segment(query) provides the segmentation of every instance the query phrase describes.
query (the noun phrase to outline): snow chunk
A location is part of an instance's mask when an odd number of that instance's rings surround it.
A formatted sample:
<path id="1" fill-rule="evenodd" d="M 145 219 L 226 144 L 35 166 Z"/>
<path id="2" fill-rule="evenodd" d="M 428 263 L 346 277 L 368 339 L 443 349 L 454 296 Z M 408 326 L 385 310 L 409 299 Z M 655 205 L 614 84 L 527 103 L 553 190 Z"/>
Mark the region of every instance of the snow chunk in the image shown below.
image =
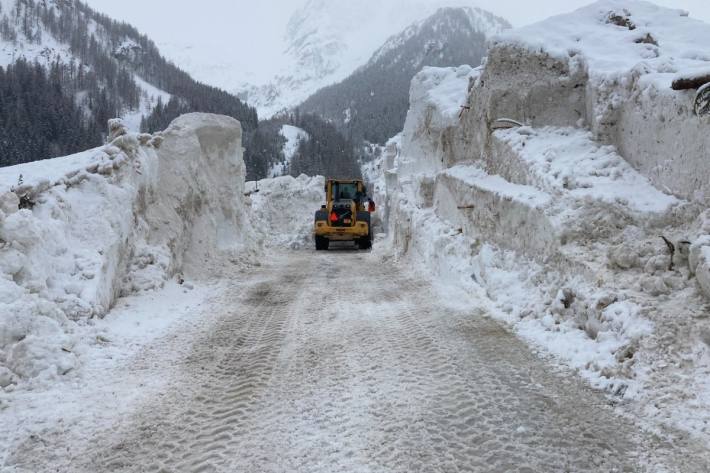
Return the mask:
<path id="1" fill-rule="evenodd" d="M 410 103 L 424 107 L 434 107 L 443 119 L 454 120 L 461 112 L 462 107 L 466 105 L 469 86 L 472 81 L 480 75 L 481 68 L 475 68 L 465 65 L 457 67 L 440 68 L 434 67 L 425 67 L 413 78 L 410 96 Z"/>
<path id="2" fill-rule="evenodd" d="M 458 67 L 442 68 L 426 67 L 413 78 L 410 90 L 410 110 L 408 111 L 402 136 L 402 145 L 403 157 L 426 157 L 426 159 L 411 160 L 407 162 L 401 160 L 400 165 L 405 166 L 413 172 L 427 172 L 441 169 L 446 151 L 446 140 L 442 136 L 446 131 L 458 125 L 460 114 L 467 109 L 470 84 L 480 75 L 480 69 L 474 69 L 469 66 L 464 65 Z M 432 136 L 437 138 L 429 140 Z"/>

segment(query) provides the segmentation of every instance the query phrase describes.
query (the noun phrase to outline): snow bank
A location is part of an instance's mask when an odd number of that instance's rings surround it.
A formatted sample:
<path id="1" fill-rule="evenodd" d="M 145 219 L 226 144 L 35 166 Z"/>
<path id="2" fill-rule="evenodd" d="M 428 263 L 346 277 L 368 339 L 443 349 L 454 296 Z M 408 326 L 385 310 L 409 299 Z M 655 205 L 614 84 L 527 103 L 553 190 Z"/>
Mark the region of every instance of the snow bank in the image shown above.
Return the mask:
<path id="1" fill-rule="evenodd" d="M 495 39 L 487 62 L 460 91 L 468 90 L 467 107 L 455 119 L 445 101 L 432 100 L 438 86 L 432 69 L 412 84 L 412 104 L 401 143 L 394 139 L 381 165 L 392 253 L 444 283 L 461 285 L 487 302 L 488 313 L 512 325 L 519 334 L 618 399 L 633 400 L 631 407 L 650 421 L 672 424 L 702 436 L 708 433 L 702 420 L 710 410 L 710 386 L 700 381 L 710 375 L 706 297 L 710 296 L 710 225 L 706 213 L 695 219 L 707 204 L 708 168 L 705 158 L 707 118 L 692 114 L 694 91 L 673 91 L 673 81 L 702 78 L 708 61 L 692 51 L 694 38 L 705 38 L 707 27 L 675 12 L 638 2 L 609 2 L 599 2 L 585 9 Z M 526 126 L 498 131 L 502 118 L 523 122 Z M 643 56 L 647 51 L 660 53 L 656 59 Z M 629 39 L 640 32 L 639 44 Z M 678 393 L 694 392 L 692 399 Z"/>
<path id="2" fill-rule="evenodd" d="M 703 46 L 710 42 L 710 25 L 690 18 L 686 12 L 659 7 L 644 1 L 601 0 L 572 13 L 557 16 L 536 24 L 501 34 L 492 43 L 487 65 L 472 97 L 472 103 L 477 111 L 469 119 L 490 124 L 498 118 L 512 118 L 532 126 L 589 126 L 597 139 L 616 146 L 625 159 L 660 188 L 668 189 L 677 196 L 706 204 L 710 202 L 710 170 L 704 163 L 703 152 L 710 144 L 707 128 L 709 118 L 696 116 L 692 110 L 696 90 L 672 90 L 673 82 L 680 78 L 695 78 L 708 69 L 710 56 Z M 486 144 L 486 131 L 478 129 L 473 134 L 481 146 Z"/>
<path id="3" fill-rule="evenodd" d="M 578 200 L 591 199 L 627 207 L 630 212 L 662 214 L 674 205 L 678 204 L 679 200 L 660 191 L 651 185 L 648 179 L 639 174 L 619 155 L 614 147 L 601 145 L 594 140 L 590 132 L 572 128 L 560 128 L 548 127 L 537 129 L 524 127 L 517 129 L 496 131 L 493 138 L 494 144 L 498 141 L 510 148 L 511 154 L 494 149 L 488 156 L 487 163 L 491 172 L 498 172 L 513 181 L 520 180 L 526 184 L 532 184 L 559 195 L 565 193 Z M 509 170 L 523 167 L 516 175 Z"/>
<path id="4" fill-rule="evenodd" d="M 159 288 L 176 273 L 205 277 L 224 257 L 237 257 L 249 251 L 254 240 L 244 223 L 246 217 L 243 193 L 244 165 L 242 156 L 240 124 L 231 118 L 195 113 L 178 118 L 161 136 L 128 134 L 119 121 L 111 122 L 111 143 L 105 147 L 68 157 L 0 169 L 0 366 L 0 380 L 5 386 L 27 378 L 52 379 L 78 367 L 80 359 L 74 353 L 76 325 L 106 314 L 120 295 Z"/>
<path id="5" fill-rule="evenodd" d="M 297 178 L 286 176 L 246 183 L 246 193 L 250 196 L 252 220 L 258 222 L 259 230 L 266 245 L 272 247 L 289 248 L 293 249 L 310 248 L 313 244 L 313 218 L 315 213 L 325 202 L 325 196 L 324 189 L 325 181 L 322 176 L 310 177 L 302 175 Z"/>
<path id="6" fill-rule="evenodd" d="M 662 404 L 665 421 L 705 436 L 697 415 L 710 413 L 710 386 L 678 380 L 702 379 L 710 374 L 710 345 L 700 333 L 710 333 L 703 294 L 710 294 L 710 219 L 698 215 L 707 204 L 703 194 L 710 172 L 703 149 L 708 146 L 707 119 L 692 115 L 692 93 L 671 90 L 671 80 L 691 69 L 697 78 L 701 60 L 690 53 L 674 57 L 692 46 L 679 25 L 690 20 L 674 11 L 661 9 L 642 2 L 623 2 L 630 11 L 620 16 L 636 23 L 635 31 L 607 22 L 622 2 L 602 1 L 570 15 L 554 18 L 534 28 L 511 32 L 495 39 L 485 66 L 456 79 L 454 69 L 425 69 L 412 83 L 410 108 L 403 134 L 390 142 L 381 163 L 367 171 L 381 170 L 374 180 L 383 189 L 390 250 L 397 259 L 415 267 L 445 285 L 456 284 L 479 296 L 487 313 L 509 324 L 522 336 L 565 365 L 575 369 L 594 386 L 604 390 L 617 402 L 629 401 L 650 420 Z M 629 40 L 617 49 L 616 43 L 647 26 L 659 32 L 659 45 Z M 640 53 L 669 43 L 670 50 L 659 55 L 679 69 L 666 77 L 661 60 L 641 58 Z M 576 36 L 582 45 L 574 49 L 563 38 Z M 692 402 L 678 394 L 678 382 L 682 392 L 697 392 Z M 609 47 L 609 59 L 594 56 Z M 688 30 L 708 28 L 693 21 Z M 630 51 L 639 59 L 628 62 Z"/>

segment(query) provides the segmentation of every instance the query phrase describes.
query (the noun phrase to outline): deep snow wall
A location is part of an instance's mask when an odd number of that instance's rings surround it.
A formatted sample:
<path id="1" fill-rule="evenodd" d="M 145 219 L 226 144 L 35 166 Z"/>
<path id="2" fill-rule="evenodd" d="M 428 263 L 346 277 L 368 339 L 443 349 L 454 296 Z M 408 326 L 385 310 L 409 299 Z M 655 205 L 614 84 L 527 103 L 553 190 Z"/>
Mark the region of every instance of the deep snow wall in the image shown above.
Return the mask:
<path id="1" fill-rule="evenodd" d="M 194 113 L 176 119 L 165 132 L 154 136 L 129 134 L 119 121 L 112 121 L 108 146 L 71 156 L 0 169 L 0 388 L 22 379 L 56 377 L 77 368 L 79 361 L 73 352 L 75 325 L 105 314 L 119 296 L 137 291 L 157 289 L 177 273 L 205 277 L 223 261 L 248 254 L 254 239 L 249 225 L 245 225 L 244 168 L 241 143 L 241 125 L 230 117 Z"/>
<path id="2" fill-rule="evenodd" d="M 703 71 L 710 72 L 709 55 L 698 46 L 710 42 L 710 26 L 688 17 L 687 12 L 663 8 L 643 1 L 602 0 L 572 13 L 503 34 L 492 41 L 486 64 L 469 97 L 470 111 L 464 117 L 464 125 L 451 160 L 479 154 L 489 146 L 489 132 L 496 120 L 504 118 L 514 119 L 530 126 L 583 126 L 592 130 L 597 140 L 617 147 L 624 157 L 656 186 L 684 199 L 710 205 L 710 169 L 706 164 L 704 151 L 710 147 L 710 116 L 697 117 L 692 109 L 696 90 L 672 90 L 673 79 L 696 76 Z M 634 27 L 620 26 L 614 22 L 621 18 Z"/>

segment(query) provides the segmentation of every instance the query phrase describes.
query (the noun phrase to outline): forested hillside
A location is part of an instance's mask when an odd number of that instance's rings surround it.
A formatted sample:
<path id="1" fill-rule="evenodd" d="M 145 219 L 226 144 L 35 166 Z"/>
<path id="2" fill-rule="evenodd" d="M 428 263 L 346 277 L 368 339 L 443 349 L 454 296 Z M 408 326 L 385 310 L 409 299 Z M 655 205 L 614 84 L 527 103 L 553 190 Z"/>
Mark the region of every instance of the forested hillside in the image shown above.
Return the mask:
<path id="1" fill-rule="evenodd" d="M 187 74 L 162 57 L 154 43 L 130 25 L 117 22 L 76 0 L 0 0 L 0 67 L 0 114 L 0 167 L 66 154 L 102 144 L 108 118 L 148 113 L 142 125 L 147 130 L 162 129 L 179 114 L 191 111 L 221 113 L 240 119 L 247 136 L 256 129 L 258 121 L 256 111 L 228 93 L 195 81 Z M 171 98 L 166 103 L 160 98 L 153 102 L 156 91 Z"/>
<path id="2" fill-rule="evenodd" d="M 313 114 L 301 114 L 298 110 L 293 113 L 278 115 L 270 119 L 261 121 L 257 130 L 251 136 L 250 148 L 245 155 L 245 161 L 247 165 L 247 180 L 264 179 L 273 166 L 284 161 L 284 146 L 286 139 L 281 135 L 282 125 L 291 125 L 304 131 L 308 138 L 300 141 L 285 173 L 296 177 L 300 174 L 348 177 L 360 177 L 361 173 L 356 144 L 349 140 L 332 124 Z"/>
<path id="3" fill-rule="evenodd" d="M 297 176 L 301 174 L 314 175 L 323 175 L 328 177 L 357 178 L 361 177 L 361 170 L 356 157 L 354 144 L 340 133 L 335 126 L 312 114 L 297 114 L 292 116 L 289 123 L 307 132 L 310 138 L 306 140 L 302 140 L 291 163 L 290 175 Z"/>
<path id="4" fill-rule="evenodd" d="M 48 69 L 39 64 L 21 59 L 4 70 L 0 67 L 0 167 L 30 161 L 35 157 L 48 157 L 65 155 L 77 150 L 101 144 L 101 137 L 106 127 L 100 125 L 116 115 L 117 105 L 104 90 L 99 89 L 95 75 L 79 74 L 65 65 L 56 62 Z M 91 117 L 79 107 L 69 90 L 84 90 L 84 98 Z"/>

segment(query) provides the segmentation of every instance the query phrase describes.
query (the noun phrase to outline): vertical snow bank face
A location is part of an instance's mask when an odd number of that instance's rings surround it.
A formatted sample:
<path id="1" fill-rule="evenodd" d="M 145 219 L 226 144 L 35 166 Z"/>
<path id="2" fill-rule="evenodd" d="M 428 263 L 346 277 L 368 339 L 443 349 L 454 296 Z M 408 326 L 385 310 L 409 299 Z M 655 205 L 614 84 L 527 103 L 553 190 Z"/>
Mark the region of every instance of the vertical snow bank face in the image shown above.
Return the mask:
<path id="1" fill-rule="evenodd" d="M 195 114 L 178 118 L 162 136 L 128 134 L 119 121 L 111 122 L 111 145 L 72 156 L 0 169 L 0 387 L 30 378 L 50 379 L 68 373 L 80 364 L 73 348 L 77 341 L 78 325 L 91 318 L 104 316 L 119 295 L 159 288 L 175 273 L 183 272 L 197 276 L 207 275 L 207 268 L 223 258 L 224 254 L 235 255 L 250 250 L 253 238 L 245 225 L 244 176 L 240 123 L 227 117 Z"/>
<path id="2" fill-rule="evenodd" d="M 145 208 L 145 219 L 149 229 L 146 240 L 147 245 L 167 245 L 172 257 L 170 272 L 184 271 L 188 274 L 200 277 L 209 275 L 209 269 L 225 256 L 238 255 L 249 249 L 255 238 L 248 224 L 244 195 L 245 167 L 242 154 L 241 125 L 237 120 L 225 116 L 205 114 L 188 114 L 176 119 L 162 135 L 163 142 L 158 153 L 160 167 L 156 187 Z"/>
<path id="3" fill-rule="evenodd" d="M 703 150 L 710 146 L 710 118 L 695 116 L 693 109 L 695 90 L 672 90 L 672 84 L 679 79 L 697 78 L 710 68 L 710 55 L 701 46 L 710 43 L 710 25 L 690 18 L 686 12 L 664 8 L 642 1 L 601 0 L 567 15 L 554 17 L 534 25 L 503 33 L 492 42 L 488 62 L 471 99 L 477 112 L 471 114 L 469 122 L 475 135 L 485 144 L 486 132 L 473 124 L 481 121 L 489 126 L 498 118 L 511 118 L 533 126 L 589 126 L 599 140 L 616 146 L 627 160 L 658 187 L 666 189 L 685 199 L 710 204 L 710 169 L 705 164 Z"/>
<path id="4" fill-rule="evenodd" d="M 403 168 L 411 165 L 411 172 L 429 172 L 441 170 L 451 165 L 449 161 L 456 128 L 458 124 L 458 118 L 467 105 L 467 97 L 469 88 L 481 71 L 465 65 L 457 67 L 445 68 L 426 67 L 413 78 L 410 91 L 410 106 L 402 135 L 402 157 L 424 155 L 426 159 L 419 159 L 408 162 L 401 160 L 399 166 Z"/>

